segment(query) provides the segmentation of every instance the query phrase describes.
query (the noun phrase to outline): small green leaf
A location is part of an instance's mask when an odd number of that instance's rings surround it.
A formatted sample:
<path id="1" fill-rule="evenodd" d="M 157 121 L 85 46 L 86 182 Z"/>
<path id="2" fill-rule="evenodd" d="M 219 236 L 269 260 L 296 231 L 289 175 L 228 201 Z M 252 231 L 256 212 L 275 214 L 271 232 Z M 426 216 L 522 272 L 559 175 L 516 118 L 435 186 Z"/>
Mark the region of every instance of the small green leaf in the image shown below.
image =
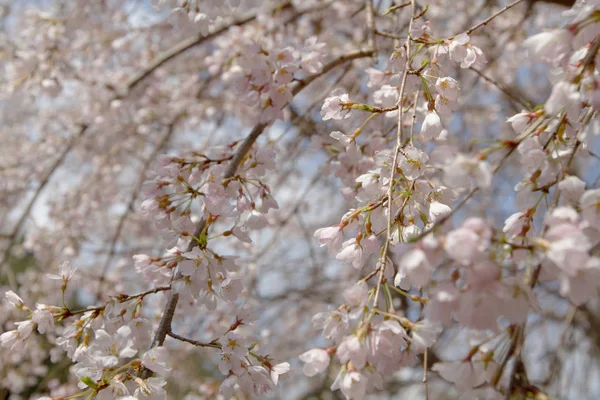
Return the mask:
<path id="1" fill-rule="evenodd" d="M 98 386 L 94 380 L 89 377 L 85 376 L 81 378 L 81 381 L 89 387 L 89 388 L 96 389 L 98 388 Z"/>
<path id="2" fill-rule="evenodd" d="M 206 231 L 203 231 L 200 235 L 198 239 L 199 239 L 199 245 L 203 248 L 205 248 L 207 245 L 207 236 Z"/>

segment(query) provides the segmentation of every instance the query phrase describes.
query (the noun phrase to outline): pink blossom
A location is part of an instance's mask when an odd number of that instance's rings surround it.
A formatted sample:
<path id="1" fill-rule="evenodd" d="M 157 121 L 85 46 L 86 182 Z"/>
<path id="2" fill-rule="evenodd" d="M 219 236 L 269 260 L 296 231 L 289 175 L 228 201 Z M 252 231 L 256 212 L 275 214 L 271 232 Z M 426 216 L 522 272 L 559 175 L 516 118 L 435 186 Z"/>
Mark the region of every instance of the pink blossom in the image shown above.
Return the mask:
<path id="1" fill-rule="evenodd" d="M 590 226 L 595 227 L 600 227 L 600 189 L 591 189 L 593 190 L 588 190 L 583 193 L 580 200 L 580 203 L 582 211 L 582 217 L 588 222 Z"/>
<path id="2" fill-rule="evenodd" d="M 361 317 L 364 311 L 365 306 L 367 303 L 369 295 L 369 288 L 365 281 L 360 281 L 355 284 L 344 291 L 343 295 L 347 305 L 352 308 L 349 317 L 352 319 L 356 319 Z"/>
<path id="3" fill-rule="evenodd" d="M 476 260 L 481 257 L 483 244 L 479 235 L 471 229 L 464 228 L 460 228 L 449 232 L 444 243 L 444 248 L 450 257 L 459 262 L 466 265 Z"/>
<path id="4" fill-rule="evenodd" d="M 322 120 L 337 119 L 342 119 L 349 118 L 352 110 L 343 104 L 348 104 L 351 102 L 348 94 L 341 94 L 326 98 L 321 110 Z"/>
<path id="5" fill-rule="evenodd" d="M 445 326 L 450 326 L 452 321 L 452 313 L 458 308 L 460 293 L 456 287 L 451 283 L 443 283 L 431 289 L 431 293 L 429 301 L 425 306 L 424 310 L 424 314 L 429 320 L 442 323 Z"/>
<path id="6" fill-rule="evenodd" d="M 447 205 L 440 202 L 434 201 L 429 206 L 429 217 L 428 219 L 430 223 L 435 223 L 440 221 L 447 217 L 451 213 L 452 209 Z"/>
<path id="7" fill-rule="evenodd" d="M 559 112 L 564 110 L 569 120 L 575 121 L 578 118 L 581 111 L 581 102 L 580 95 L 576 89 L 576 86 L 566 81 L 561 81 L 554 85 L 552 92 L 546 102 L 544 109 L 547 114 L 551 116 L 556 116 Z"/>
<path id="8" fill-rule="evenodd" d="M 5 296 L 9 303 L 15 307 L 18 308 L 22 308 L 24 307 L 24 303 L 22 299 L 15 293 L 11 290 L 9 290 L 5 292 Z"/>
<path id="9" fill-rule="evenodd" d="M 365 366 L 367 356 L 365 343 L 358 336 L 354 335 L 350 335 L 345 338 L 340 344 L 337 348 L 336 354 L 340 361 L 344 364 L 350 361 L 354 367 L 360 370 Z"/>
<path id="10" fill-rule="evenodd" d="M 441 121 L 439 117 L 435 111 L 429 111 L 426 115 L 422 125 L 420 133 L 421 137 L 425 140 L 429 140 L 436 139 L 440 134 L 443 128 Z"/>
<path id="11" fill-rule="evenodd" d="M 317 36 L 312 36 L 305 41 L 304 46 L 304 50 L 302 53 L 300 67 L 304 70 L 312 74 L 315 74 L 322 70 L 323 62 L 327 54 L 326 50 L 327 44 L 323 42 L 318 42 Z"/>
<path id="12" fill-rule="evenodd" d="M 544 32 L 531 36 L 524 41 L 523 45 L 528 51 L 529 56 L 535 61 L 542 61 L 554 65 L 559 65 L 571 51 L 571 44 L 573 37 L 571 33 L 565 29 L 556 29 L 556 30 Z"/>
<path id="13" fill-rule="evenodd" d="M 221 339 L 222 343 L 222 349 L 223 353 L 233 355 L 238 358 L 243 359 L 248 353 L 248 349 L 243 338 L 238 333 L 234 332 L 229 332 Z"/>
<path id="14" fill-rule="evenodd" d="M 517 134 L 523 133 L 526 128 L 529 124 L 531 122 L 532 118 L 531 114 L 527 111 L 523 111 L 518 113 L 507 119 L 507 122 L 511 124 L 513 131 Z"/>
<path id="15" fill-rule="evenodd" d="M 510 235 L 517 236 L 523 235 L 526 231 L 525 228 L 530 226 L 530 218 L 522 212 L 516 212 L 506 219 L 505 224 L 502 231 Z"/>
<path id="16" fill-rule="evenodd" d="M 450 77 L 445 77 L 441 78 L 438 78 L 435 84 L 436 89 L 439 94 L 444 97 L 451 101 L 456 101 L 458 98 L 460 88 L 459 90 L 458 84 L 456 80 Z"/>
<path id="17" fill-rule="evenodd" d="M 411 347 L 414 351 L 419 352 L 423 352 L 427 348 L 432 346 L 437 340 L 437 338 L 442 331 L 442 327 L 438 324 L 434 322 L 425 319 L 418 322 L 413 325 L 410 336 L 411 338 Z"/>
<path id="18" fill-rule="evenodd" d="M 326 313 L 317 313 L 312 319 L 313 326 L 318 329 L 323 329 L 323 336 L 328 339 L 332 339 L 338 343 L 348 332 L 350 327 L 349 323 L 348 314 L 344 308 Z"/>
<path id="19" fill-rule="evenodd" d="M 17 351 L 21 351 L 25 345 L 26 340 L 31 333 L 35 327 L 35 323 L 31 320 L 14 323 L 19 327 L 15 330 L 5 332 L 0 335 L 0 344 L 4 347 L 13 350 Z"/>
<path id="20" fill-rule="evenodd" d="M 333 252 L 337 252 L 341 248 L 343 239 L 343 234 L 341 228 L 338 226 L 334 226 L 330 227 L 322 228 L 316 230 L 313 237 L 317 238 L 319 243 L 321 247 L 327 245 L 329 250 Z"/>
<path id="21" fill-rule="evenodd" d="M 406 146 L 402 155 L 399 161 L 398 165 L 405 177 L 412 180 L 419 178 L 425 171 L 427 165 L 428 157 L 426 153 L 415 147 L 410 146 Z"/>
<path id="22" fill-rule="evenodd" d="M 361 268 L 364 262 L 364 253 L 363 248 L 359 242 L 357 242 L 356 238 L 352 238 L 342 244 L 342 247 L 339 253 L 336 255 L 336 259 L 346 263 L 351 263 L 354 268 L 359 269 Z"/>
<path id="23" fill-rule="evenodd" d="M 270 376 L 274 384 L 276 385 L 278 384 L 279 376 L 288 372 L 289 372 L 290 368 L 290 364 L 288 362 L 284 362 L 275 365 L 270 368 Z"/>
<path id="24" fill-rule="evenodd" d="M 366 393 L 367 381 L 365 376 L 358 372 L 350 372 L 342 370 L 340 372 L 331 386 L 331 390 L 340 389 L 346 400 L 363 400 Z"/>
<path id="25" fill-rule="evenodd" d="M 428 284 L 430 279 L 431 279 L 432 267 L 424 251 L 417 248 L 412 250 L 411 250 L 404 255 L 399 266 L 399 271 L 395 278 L 394 283 L 397 286 L 408 288 L 409 287 L 404 286 L 403 279 L 407 278 L 409 283 L 418 288 L 421 288 Z"/>
<path id="26" fill-rule="evenodd" d="M 233 396 L 235 392 L 235 388 L 238 383 L 238 377 L 235 375 L 229 375 L 221 384 L 219 390 L 219 394 L 225 398 L 225 399 L 229 399 Z"/>
<path id="27" fill-rule="evenodd" d="M 50 329 L 54 328 L 54 317 L 47 306 L 39 303 L 35 305 L 37 309 L 33 312 L 32 319 L 37 325 L 38 332 L 42 334 L 46 333 Z"/>
<path id="28" fill-rule="evenodd" d="M 437 363 L 433 365 L 432 370 L 438 372 L 443 379 L 456 384 L 456 387 L 459 392 L 464 392 L 472 389 L 490 380 L 495 372 L 495 369 L 492 363 L 464 361 L 455 361 L 453 362 L 449 362 Z"/>
<path id="29" fill-rule="evenodd" d="M 65 283 L 72 279 L 78 267 L 73 267 L 67 260 L 59 265 L 59 275 L 53 274 L 47 274 L 46 276 L 50 279 L 57 280 L 61 280 Z"/>
<path id="30" fill-rule="evenodd" d="M 568 176 L 557 184 L 560 191 L 560 200 L 561 204 L 573 205 L 577 205 L 583 194 L 585 190 L 585 182 L 576 176 Z"/>
<path id="31" fill-rule="evenodd" d="M 127 326 L 122 326 L 115 332 L 117 333 L 111 335 L 106 331 L 102 329 L 96 330 L 96 339 L 92 346 L 90 346 L 90 353 L 93 354 L 94 359 L 98 360 L 103 367 L 112 367 L 118 364 L 120 358 L 129 358 L 134 356 L 138 351 L 133 347 L 134 343 L 131 337 L 131 329 Z"/>
<path id="32" fill-rule="evenodd" d="M 134 393 L 133 399 L 140 399 L 140 397 L 147 398 L 153 400 L 166 400 L 167 394 L 164 388 L 167 382 L 164 378 L 158 377 L 151 377 L 145 380 L 136 380 L 137 387 Z"/>
<path id="33" fill-rule="evenodd" d="M 306 376 L 311 377 L 325 371 L 329 365 L 330 361 L 329 353 L 325 350 L 319 349 L 312 349 L 300 355 L 299 359 L 305 363 L 306 363 L 303 368 L 303 371 Z"/>
<path id="34" fill-rule="evenodd" d="M 461 33 L 454 38 L 450 43 L 449 48 L 449 52 L 452 59 L 456 62 L 460 63 L 461 68 L 468 68 L 472 66 L 478 67 L 488 62 L 482 52 L 478 47 L 471 45 L 469 36 L 465 33 Z"/>
<path id="35" fill-rule="evenodd" d="M 162 346 L 157 346 L 148 351 L 143 355 L 142 360 L 142 365 L 146 368 L 156 373 L 164 376 L 169 374 L 171 370 L 168 363 L 168 352 L 166 348 Z"/>

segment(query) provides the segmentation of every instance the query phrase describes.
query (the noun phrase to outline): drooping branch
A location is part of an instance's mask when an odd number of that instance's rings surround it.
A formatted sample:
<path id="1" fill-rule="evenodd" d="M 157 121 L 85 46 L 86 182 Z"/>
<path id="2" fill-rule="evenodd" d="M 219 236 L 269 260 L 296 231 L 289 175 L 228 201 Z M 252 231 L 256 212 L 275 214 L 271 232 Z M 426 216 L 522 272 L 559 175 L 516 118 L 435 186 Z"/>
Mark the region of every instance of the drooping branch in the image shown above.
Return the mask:
<path id="1" fill-rule="evenodd" d="M 220 35 L 235 26 L 243 26 L 257 19 L 257 15 L 254 11 L 239 18 L 216 29 L 205 36 L 200 34 L 187 38 L 160 54 L 152 60 L 146 68 L 140 71 L 130 78 L 125 85 L 128 94 L 137 85 L 156 70 L 170 60 L 190 49 L 206 42 Z M 313 12 L 319 11 L 329 6 L 334 2 L 330 1 L 323 4 L 319 4 L 296 12 L 285 22 L 286 25 L 294 22 L 303 15 Z M 288 1 L 275 7 L 278 13 L 285 9 L 292 7 L 292 3 Z"/>
<path id="2" fill-rule="evenodd" d="M 233 158 L 228 165 L 222 180 L 225 181 L 234 176 L 237 169 L 245 157 L 247 153 L 264 130 L 269 124 L 263 123 L 256 125 L 237 150 Z M 323 67 L 322 71 L 307 78 L 299 82 L 293 90 L 293 94 L 296 95 L 315 80 L 335 68 L 349 61 L 360 58 L 369 57 L 374 53 L 373 49 L 355 51 L 341 56 L 327 64 Z M 166 336 L 171 329 L 171 325 L 176 309 L 179 297 L 178 293 L 172 291 L 166 304 L 156 332 L 150 348 L 161 346 L 164 342 Z M 197 238 L 206 227 L 207 221 L 203 217 L 196 227 L 194 235 Z M 187 251 L 189 252 L 199 244 L 193 239 L 188 246 Z M 145 379 L 151 375 L 151 371 L 145 370 L 142 375 Z M 177 272 L 174 278 L 178 278 Z"/>
<path id="3" fill-rule="evenodd" d="M 528 110 L 532 110 L 533 108 L 530 102 L 526 99 L 522 98 L 524 96 L 519 96 L 513 92 L 502 83 L 497 81 L 490 77 L 480 70 L 472 66 L 468 68 L 473 71 L 486 81 L 490 83 L 500 90 L 504 94 L 509 98 L 523 107 Z"/>
<path id="4" fill-rule="evenodd" d="M 237 26 L 241 26 L 250 22 L 256 19 L 256 13 L 252 13 L 223 26 L 204 36 L 200 34 L 193 36 L 183 40 L 161 54 L 154 58 L 146 68 L 140 71 L 130 78 L 125 85 L 127 92 L 129 92 L 143 80 L 154 72 L 158 68 L 167 62 L 191 48 L 203 43 L 218 36 L 232 27 Z"/>
<path id="5" fill-rule="evenodd" d="M 0 272 L 5 272 L 9 280 L 9 284 L 13 290 L 17 290 L 17 284 L 14 276 L 7 262 L 10 257 L 13 248 L 16 243 L 17 238 L 25 221 L 30 213 L 34 205 L 55 172 L 63 163 L 69 153 L 73 148 L 81 137 L 85 134 L 88 129 L 89 125 L 82 125 L 78 133 L 71 138 L 66 146 L 51 166 L 46 172 L 42 178 L 34 194 L 27 204 L 9 235 L 9 243 L 0 261 Z"/>

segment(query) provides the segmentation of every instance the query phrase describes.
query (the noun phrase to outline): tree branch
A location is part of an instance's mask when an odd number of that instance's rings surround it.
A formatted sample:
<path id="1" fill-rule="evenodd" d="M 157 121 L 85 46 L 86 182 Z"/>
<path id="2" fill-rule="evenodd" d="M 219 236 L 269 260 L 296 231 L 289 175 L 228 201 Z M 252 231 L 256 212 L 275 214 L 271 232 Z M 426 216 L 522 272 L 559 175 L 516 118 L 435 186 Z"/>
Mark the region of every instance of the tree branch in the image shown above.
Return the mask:
<path id="1" fill-rule="evenodd" d="M 237 169 L 252 146 L 268 125 L 263 123 L 255 126 L 238 149 L 229 164 L 222 179 L 225 181 L 234 176 Z M 299 82 L 292 92 L 296 95 L 314 81 L 336 67 L 352 60 L 365 57 L 370 57 L 374 51 L 372 48 L 365 50 L 359 50 L 343 55 L 324 66 L 321 72 L 313 75 Z M 161 346 L 164 342 L 166 335 L 171 331 L 171 325 L 177 306 L 179 294 L 172 290 L 166 305 L 153 341 L 150 348 Z M 198 224 L 195 231 L 194 236 L 197 238 L 206 227 L 207 221 L 203 217 Z M 187 251 L 190 251 L 199 244 L 193 239 L 188 246 Z M 146 369 L 142 374 L 143 379 L 151 376 L 151 371 Z M 176 271 L 174 279 L 180 277 Z"/>
<path id="2" fill-rule="evenodd" d="M 11 232 L 9 236 L 10 241 L 0 261 L 0 267 L 2 272 L 6 272 L 12 290 L 17 291 L 17 282 L 7 262 L 10 256 L 18 235 L 23 225 L 33 206 L 48 183 L 53 174 L 64 161 L 66 157 L 79 139 L 84 135 L 87 130 L 89 125 L 82 125 L 78 133 L 70 139 L 63 151 L 44 175 L 35 193 L 28 203 Z"/>
<path id="3" fill-rule="evenodd" d="M 217 36 L 234 26 L 241 26 L 256 19 L 256 14 L 252 13 L 219 28 L 205 36 L 199 34 L 185 39 L 156 57 L 150 63 L 147 67 L 130 78 L 125 85 L 127 92 L 128 93 L 144 79 L 151 74 L 158 68 L 173 58 L 189 49 Z"/>

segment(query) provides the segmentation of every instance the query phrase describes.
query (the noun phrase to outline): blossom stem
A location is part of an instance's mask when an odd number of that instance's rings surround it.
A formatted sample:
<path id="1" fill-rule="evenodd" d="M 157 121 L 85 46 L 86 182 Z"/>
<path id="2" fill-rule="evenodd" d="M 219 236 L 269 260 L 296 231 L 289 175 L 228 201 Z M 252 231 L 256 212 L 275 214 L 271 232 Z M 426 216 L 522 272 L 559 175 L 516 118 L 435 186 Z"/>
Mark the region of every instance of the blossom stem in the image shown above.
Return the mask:
<path id="1" fill-rule="evenodd" d="M 377 314 L 393 318 L 399 321 L 402 321 L 401 317 L 393 313 L 389 313 L 378 309 L 377 308 L 373 308 L 373 312 Z"/>
<path id="2" fill-rule="evenodd" d="M 418 303 L 426 304 L 428 300 L 425 298 L 409 294 L 409 293 L 393 285 L 385 285 L 388 286 L 393 290 L 402 295 L 407 297 L 411 300 L 415 302 L 420 302 Z"/>
<path id="3" fill-rule="evenodd" d="M 381 253 L 379 265 L 379 273 L 377 285 L 375 291 L 373 302 L 373 310 L 376 309 L 380 290 L 382 285 L 387 261 L 387 252 L 391 238 L 393 194 L 394 181 L 398 160 L 398 155 L 403 144 L 403 121 L 404 111 L 402 105 L 405 91 L 408 72 L 411 68 L 411 40 L 410 33 L 416 12 L 416 5 L 415 0 L 411 0 L 411 17 L 409 21 L 408 29 L 409 35 L 407 36 L 405 44 L 406 48 L 406 61 L 396 105 L 399 107 L 397 126 L 396 143 L 390 176 L 390 181 L 388 187 L 387 200 L 388 206 L 387 233 L 383 249 Z"/>

